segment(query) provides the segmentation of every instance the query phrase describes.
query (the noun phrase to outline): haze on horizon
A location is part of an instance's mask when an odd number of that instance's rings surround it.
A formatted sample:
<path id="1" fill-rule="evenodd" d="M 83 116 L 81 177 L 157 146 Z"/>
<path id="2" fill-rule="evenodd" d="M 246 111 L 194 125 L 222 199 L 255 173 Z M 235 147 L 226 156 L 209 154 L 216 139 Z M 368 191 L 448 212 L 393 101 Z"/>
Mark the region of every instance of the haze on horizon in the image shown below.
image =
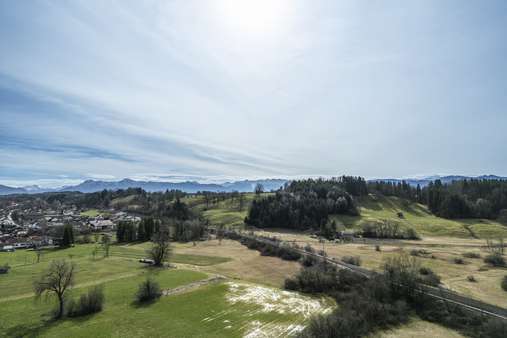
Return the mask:
<path id="1" fill-rule="evenodd" d="M 21 185 L 25 184 L 62 185 L 88 179 L 115 179 L 130 178 L 164 180 L 183 178 L 202 180 L 235 178 L 355 175 L 370 177 L 407 177 L 423 174 L 507 175 L 507 58 L 507 3 L 503 1 L 474 2 L 452 1 L 290 1 L 248 0 L 186 1 L 0 1 L 0 184 Z"/>

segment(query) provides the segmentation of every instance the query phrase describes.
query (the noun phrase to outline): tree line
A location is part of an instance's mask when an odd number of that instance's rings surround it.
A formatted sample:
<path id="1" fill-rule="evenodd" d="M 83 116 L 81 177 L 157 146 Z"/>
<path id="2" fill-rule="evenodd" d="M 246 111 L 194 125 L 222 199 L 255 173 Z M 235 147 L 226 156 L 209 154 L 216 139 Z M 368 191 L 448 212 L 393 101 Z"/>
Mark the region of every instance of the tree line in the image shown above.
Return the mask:
<path id="1" fill-rule="evenodd" d="M 367 185 L 370 192 L 374 191 L 387 196 L 395 196 L 415 202 L 426 204 L 431 212 L 441 217 L 454 219 L 455 218 L 482 218 L 493 219 L 498 218 L 506 213 L 507 205 L 507 181 L 503 180 L 467 179 L 444 184 L 440 179 L 430 183 L 425 188 L 418 185 L 414 187 L 405 182 L 394 183 L 390 182 L 371 182 Z"/>
<path id="2" fill-rule="evenodd" d="M 358 211 L 353 197 L 367 194 L 366 182 L 362 177 L 344 177 L 327 180 L 323 179 L 312 179 L 293 181 L 287 184 L 273 195 L 254 200 L 245 221 L 248 225 L 261 228 L 268 227 L 280 227 L 298 229 L 324 229 L 332 227 L 325 226 L 330 224 L 329 215 L 334 214 L 346 214 L 357 215 Z"/>

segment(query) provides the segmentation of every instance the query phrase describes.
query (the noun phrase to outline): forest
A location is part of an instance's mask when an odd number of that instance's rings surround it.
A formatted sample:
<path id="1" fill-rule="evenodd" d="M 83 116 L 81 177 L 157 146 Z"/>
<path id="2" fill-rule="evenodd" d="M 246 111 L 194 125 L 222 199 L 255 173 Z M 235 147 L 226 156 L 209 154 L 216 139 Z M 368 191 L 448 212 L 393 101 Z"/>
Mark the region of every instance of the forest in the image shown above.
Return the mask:
<path id="1" fill-rule="evenodd" d="M 503 220 L 507 219 L 507 181 L 499 180 L 486 180 L 471 179 L 467 180 L 454 181 L 448 184 L 444 184 L 439 180 L 431 181 L 427 187 L 421 188 L 419 185 L 415 187 L 411 186 L 405 182 L 395 184 L 390 182 L 382 182 L 380 181 L 368 183 L 368 191 L 380 193 L 386 196 L 395 196 L 415 202 L 426 204 L 431 212 L 441 217 L 453 219 L 462 218 L 475 218 L 498 219 Z"/>
<path id="2" fill-rule="evenodd" d="M 254 200 L 247 217 L 244 222 L 249 225 L 262 228 L 267 227 L 280 227 L 296 229 L 318 229 L 324 227 L 329 221 L 329 214 L 343 214 L 358 215 L 358 210 L 353 197 L 367 194 L 366 182 L 362 177 L 343 177 L 329 180 L 319 179 L 313 179 L 293 181 L 276 193 L 265 198 Z"/>

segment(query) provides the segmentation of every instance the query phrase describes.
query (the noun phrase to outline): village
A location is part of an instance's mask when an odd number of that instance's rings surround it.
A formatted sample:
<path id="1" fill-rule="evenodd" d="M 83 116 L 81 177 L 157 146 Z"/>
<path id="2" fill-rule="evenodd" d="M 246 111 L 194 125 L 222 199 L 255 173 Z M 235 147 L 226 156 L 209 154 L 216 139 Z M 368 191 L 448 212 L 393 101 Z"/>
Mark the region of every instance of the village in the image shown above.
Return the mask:
<path id="1" fill-rule="evenodd" d="M 103 210 L 84 210 L 79 208 L 75 205 L 63 205 L 49 208 L 31 203 L 26 203 L 10 202 L 8 206 L 0 209 L 0 251 L 13 251 L 17 249 L 30 248 L 37 248 L 57 245 L 60 240 L 61 230 L 64 225 L 71 225 L 75 233 L 81 235 L 87 235 L 99 232 L 110 232 L 115 230 L 118 223 L 122 221 L 130 221 L 137 222 L 141 220 L 140 216 L 132 215 L 123 211 L 118 211 L 113 209 Z"/>

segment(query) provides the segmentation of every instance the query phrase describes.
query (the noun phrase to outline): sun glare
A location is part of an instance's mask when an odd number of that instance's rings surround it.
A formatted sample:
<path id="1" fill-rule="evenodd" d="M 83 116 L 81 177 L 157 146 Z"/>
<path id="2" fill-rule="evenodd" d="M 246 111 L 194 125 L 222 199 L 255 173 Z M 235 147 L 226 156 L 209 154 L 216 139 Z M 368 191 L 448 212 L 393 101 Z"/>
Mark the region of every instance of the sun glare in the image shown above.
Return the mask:
<path id="1" fill-rule="evenodd" d="M 238 30 L 251 35 L 276 33 L 285 28 L 288 9 L 289 11 L 289 2 L 284 0 L 223 0 L 221 3 L 221 18 L 228 28 Z"/>

